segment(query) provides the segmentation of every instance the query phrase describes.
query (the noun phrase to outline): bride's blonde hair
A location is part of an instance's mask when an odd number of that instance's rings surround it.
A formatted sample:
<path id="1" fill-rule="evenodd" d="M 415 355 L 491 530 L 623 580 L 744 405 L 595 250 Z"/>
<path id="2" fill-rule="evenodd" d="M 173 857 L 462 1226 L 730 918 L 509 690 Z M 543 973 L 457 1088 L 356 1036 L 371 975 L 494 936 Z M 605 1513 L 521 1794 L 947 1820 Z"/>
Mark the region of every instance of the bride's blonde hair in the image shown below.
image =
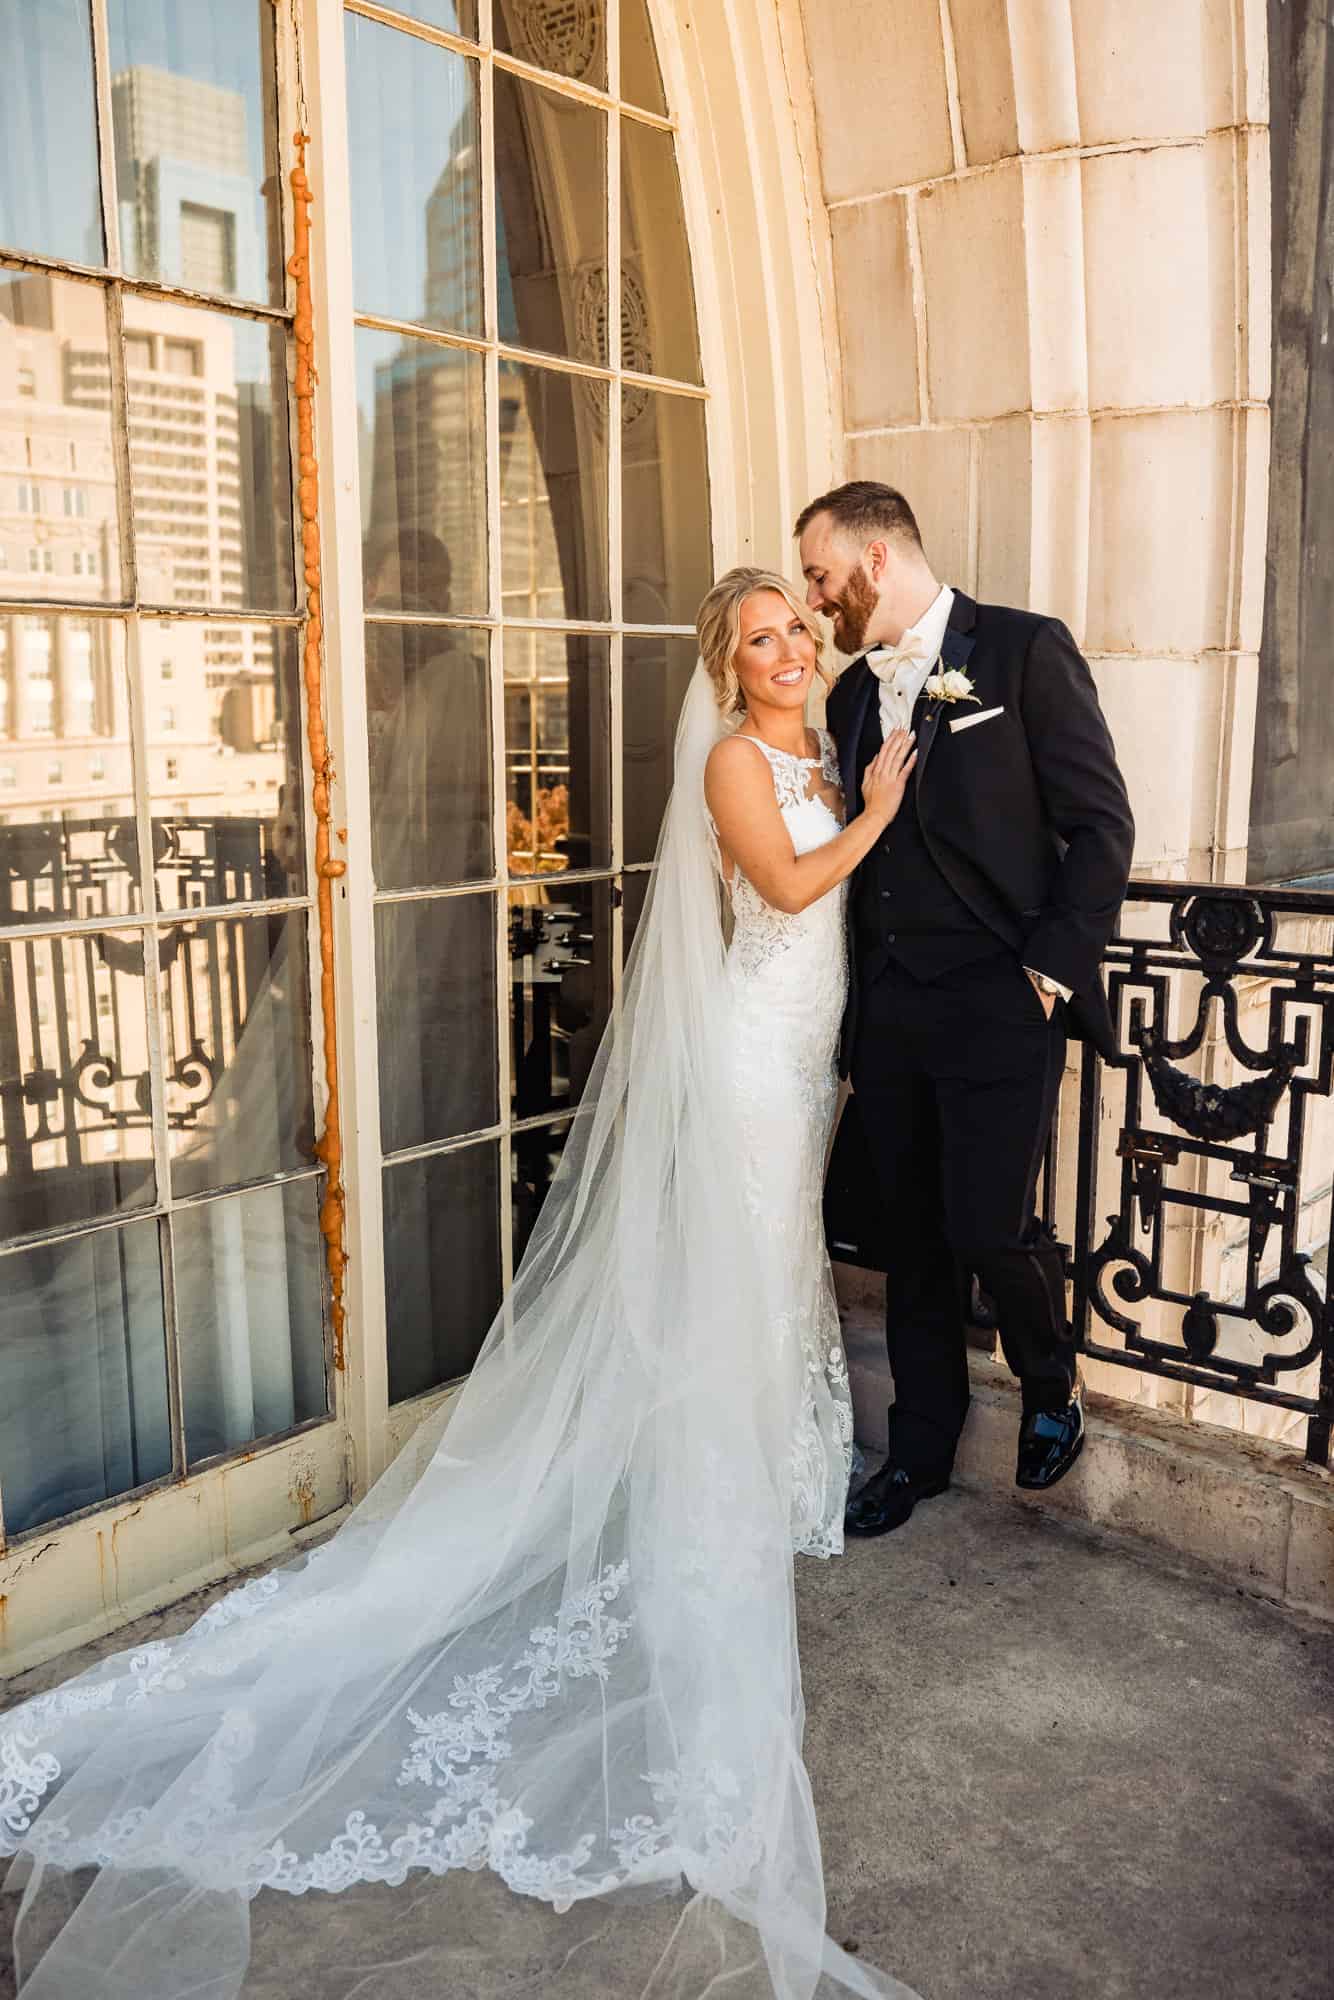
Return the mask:
<path id="1" fill-rule="evenodd" d="M 781 595 L 812 638 L 816 648 L 816 672 L 828 688 L 833 678 L 823 664 L 824 637 L 815 619 L 790 582 L 776 571 L 744 566 L 731 569 L 714 584 L 700 605 L 696 622 L 700 656 L 712 682 L 719 708 L 728 719 L 744 716 L 746 706 L 735 664 L 740 637 L 741 610 L 745 602 L 757 592 L 771 590 Z"/>

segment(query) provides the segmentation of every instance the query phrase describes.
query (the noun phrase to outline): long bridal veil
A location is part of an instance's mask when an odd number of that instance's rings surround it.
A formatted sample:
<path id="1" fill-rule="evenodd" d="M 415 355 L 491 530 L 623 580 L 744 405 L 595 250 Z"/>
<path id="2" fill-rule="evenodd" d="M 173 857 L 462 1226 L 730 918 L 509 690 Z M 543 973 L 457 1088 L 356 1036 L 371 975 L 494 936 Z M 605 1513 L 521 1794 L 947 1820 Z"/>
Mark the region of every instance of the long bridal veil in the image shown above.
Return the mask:
<path id="1" fill-rule="evenodd" d="M 562 1911 L 590 1899 L 683 1895 L 682 1914 L 643 1991 L 654 2000 L 808 1999 L 818 1988 L 903 1998 L 907 1990 L 846 1956 L 827 1939 L 819 1841 L 804 1762 L 788 1490 L 800 1381 L 776 1363 L 772 1329 L 783 1283 L 748 1229 L 724 1053 L 724 950 L 703 788 L 703 765 L 721 727 L 707 676 L 698 669 L 678 728 L 676 782 L 622 1007 L 606 1038 L 515 1285 L 452 1412 L 427 1423 L 334 1538 L 297 1565 L 252 1581 L 222 1599 L 179 1639 L 125 1652 L 0 1719 L 0 1852 L 16 1853 L 7 1886 L 23 1890 L 15 1943 L 23 2000 L 230 2000 L 244 1990 L 257 1892 L 331 1890 L 481 1869 Z M 455 1981 L 447 1927 L 432 1992 L 482 1992 L 476 1933 L 461 1942 Z M 504 1969 L 517 1948 L 502 1922 L 486 1940 L 488 1962 Z"/>

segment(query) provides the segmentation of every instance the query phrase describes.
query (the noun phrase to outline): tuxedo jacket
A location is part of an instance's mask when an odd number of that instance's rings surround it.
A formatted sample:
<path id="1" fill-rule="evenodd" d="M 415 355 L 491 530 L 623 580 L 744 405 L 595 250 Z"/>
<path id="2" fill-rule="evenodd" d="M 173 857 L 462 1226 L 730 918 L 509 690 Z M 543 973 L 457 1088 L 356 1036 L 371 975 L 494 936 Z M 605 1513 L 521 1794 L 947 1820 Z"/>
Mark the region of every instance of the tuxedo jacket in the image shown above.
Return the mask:
<path id="1" fill-rule="evenodd" d="M 914 711 L 918 759 L 913 775 L 921 830 L 934 863 L 964 903 L 1022 962 L 1072 988 L 1068 1027 L 1113 1060 L 1117 1053 L 1100 966 L 1128 885 L 1135 830 L 1128 797 L 1088 666 L 1062 622 L 1026 611 L 981 604 L 956 591 L 942 648 L 941 669 L 960 669 L 971 678 L 976 702 L 942 703 L 925 696 Z M 861 809 L 857 751 L 863 728 L 879 697 L 879 683 L 862 656 L 843 672 L 827 701 L 827 721 L 836 741 L 848 814 Z M 860 994 L 849 896 L 849 949 L 852 974 L 841 1043 L 843 1073 L 851 1060 Z"/>

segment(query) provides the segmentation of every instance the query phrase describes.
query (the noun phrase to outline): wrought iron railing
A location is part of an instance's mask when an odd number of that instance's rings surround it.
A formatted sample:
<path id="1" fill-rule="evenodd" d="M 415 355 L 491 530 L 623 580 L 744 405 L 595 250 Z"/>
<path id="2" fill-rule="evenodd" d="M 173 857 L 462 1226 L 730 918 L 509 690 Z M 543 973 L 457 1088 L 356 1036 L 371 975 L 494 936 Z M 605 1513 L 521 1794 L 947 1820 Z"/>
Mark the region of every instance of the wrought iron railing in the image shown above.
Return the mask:
<path id="1" fill-rule="evenodd" d="M 1306 1457 L 1327 1465 L 1334 1417 L 1334 1314 L 1317 1261 L 1329 1249 L 1334 1200 L 1334 896 L 1291 890 L 1136 882 L 1104 965 L 1122 1058 L 1114 1068 L 1085 1050 L 1080 1085 L 1072 1276 L 1074 1334 L 1089 1357 L 1306 1416 Z"/>
<path id="2" fill-rule="evenodd" d="M 1334 894 L 1136 881 L 1103 965 L 1121 1058 L 1112 1065 L 1084 1047 L 1076 1105 L 1066 1104 L 1049 1145 L 1041 1190 L 1042 1218 L 1063 1243 L 1072 1290 L 1072 1334 L 1080 1351 L 1092 1359 L 1304 1417 L 1306 1457 L 1327 1465 L 1334 1419 L 1334 1313 L 1320 1268 L 1334 1225 Z M 830 1254 L 865 1269 L 883 1270 L 871 1166 L 854 1125 L 852 1143 L 836 1145 L 825 1202 Z"/>

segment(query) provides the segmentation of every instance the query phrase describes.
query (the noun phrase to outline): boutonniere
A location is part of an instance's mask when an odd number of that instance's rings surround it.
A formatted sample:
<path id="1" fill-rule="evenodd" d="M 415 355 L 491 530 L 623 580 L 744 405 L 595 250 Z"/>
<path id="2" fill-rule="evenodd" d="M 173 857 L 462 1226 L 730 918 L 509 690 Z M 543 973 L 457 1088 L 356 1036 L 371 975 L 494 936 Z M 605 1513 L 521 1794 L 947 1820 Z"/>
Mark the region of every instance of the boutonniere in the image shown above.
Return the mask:
<path id="1" fill-rule="evenodd" d="M 959 702 L 978 702 L 970 677 L 960 670 L 952 669 L 930 675 L 924 685 L 924 691 L 934 702 L 947 705 Z"/>

